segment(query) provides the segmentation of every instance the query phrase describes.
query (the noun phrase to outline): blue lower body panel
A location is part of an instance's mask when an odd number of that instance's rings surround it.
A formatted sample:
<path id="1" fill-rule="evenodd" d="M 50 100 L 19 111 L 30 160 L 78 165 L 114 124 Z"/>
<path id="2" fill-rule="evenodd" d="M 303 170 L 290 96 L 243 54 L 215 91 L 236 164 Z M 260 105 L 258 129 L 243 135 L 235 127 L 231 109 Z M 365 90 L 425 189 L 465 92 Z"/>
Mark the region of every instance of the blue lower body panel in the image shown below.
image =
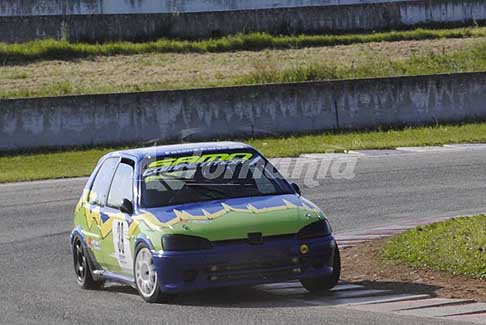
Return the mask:
<path id="1" fill-rule="evenodd" d="M 244 241 L 232 241 L 215 243 L 213 249 L 207 250 L 184 252 L 165 252 L 159 255 L 155 254 L 153 259 L 161 289 L 164 293 L 177 293 L 217 287 L 245 285 L 249 285 L 315 278 L 330 276 L 333 271 L 333 263 L 336 246 L 335 238 L 331 235 L 325 237 L 306 240 L 299 240 L 294 236 L 282 236 L 271 238 L 266 238 L 262 245 L 252 245 Z M 301 245 L 307 245 L 308 251 L 304 248 Z"/>

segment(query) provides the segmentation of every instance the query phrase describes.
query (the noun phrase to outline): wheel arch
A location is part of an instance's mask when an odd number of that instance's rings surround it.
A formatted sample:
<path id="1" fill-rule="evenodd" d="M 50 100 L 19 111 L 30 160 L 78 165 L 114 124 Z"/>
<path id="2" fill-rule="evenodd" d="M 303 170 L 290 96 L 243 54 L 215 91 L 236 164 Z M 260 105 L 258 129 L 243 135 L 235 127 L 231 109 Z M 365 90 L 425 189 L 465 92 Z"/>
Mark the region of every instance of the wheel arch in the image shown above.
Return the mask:
<path id="1" fill-rule="evenodd" d="M 74 229 L 73 230 L 70 235 L 70 242 L 71 248 L 73 247 L 75 238 L 79 238 L 81 241 L 84 247 L 85 248 L 87 249 L 88 248 L 87 244 L 86 239 L 82 230 L 80 226 L 79 226 Z"/>
<path id="2" fill-rule="evenodd" d="M 86 238 L 83 232 L 81 227 L 78 226 L 71 232 L 70 237 L 71 252 L 74 253 L 74 242 L 76 238 L 80 239 L 84 249 L 87 254 L 87 259 L 91 275 L 97 280 L 102 279 L 98 275 L 93 272 L 96 270 L 102 270 L 102 268 L 97 261 L 95 256 L 92 251 L 89 247 L 87 243 Z"/>
<path id="3" fill-rule="evenodd" d="M 145 244 L 152 252 L 155 251 L 154 247 L 151 240 L 144 234 L 139 234 L 141 235 L 138 235 L 135 241 L 134 248 L 134 256 L 135 256 L 140 246 L 140 245 Z"/>

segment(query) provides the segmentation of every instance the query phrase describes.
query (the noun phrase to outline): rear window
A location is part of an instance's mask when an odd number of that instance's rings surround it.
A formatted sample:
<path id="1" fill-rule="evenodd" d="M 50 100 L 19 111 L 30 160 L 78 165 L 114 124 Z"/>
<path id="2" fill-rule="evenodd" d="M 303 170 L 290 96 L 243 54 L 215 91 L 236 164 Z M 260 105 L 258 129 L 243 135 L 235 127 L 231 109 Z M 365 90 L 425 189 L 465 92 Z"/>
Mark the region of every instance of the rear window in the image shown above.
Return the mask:
<path id="1" fill-rule="evenodd" d="M 141 202 L 143 207 L 150 208 L 195 202 L 243 197 L 285 194 L 294 193 L 289 185 L 270 163 L 255 151 L 246 149 L 247 150 L 234 150 L 211 152 L 188 153 L 158 158 L 146 163 L 142 171 L 142 181 Z"/>

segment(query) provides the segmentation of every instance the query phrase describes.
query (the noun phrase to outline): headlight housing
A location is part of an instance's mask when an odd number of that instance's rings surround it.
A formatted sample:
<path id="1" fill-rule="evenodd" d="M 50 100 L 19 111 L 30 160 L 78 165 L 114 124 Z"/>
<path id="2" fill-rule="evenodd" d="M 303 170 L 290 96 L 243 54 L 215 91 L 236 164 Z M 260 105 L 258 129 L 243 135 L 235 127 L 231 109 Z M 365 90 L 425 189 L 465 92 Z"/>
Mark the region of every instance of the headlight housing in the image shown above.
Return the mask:
<path id="1" fill-rule="evenodd" d="M 204 238 L 195 236 L 174 234 L 172 235 L 162 235 L 162 246 L 164 251 L 185 251 L 196 250 L 211 249 L 212 245 L 210 241 Z"/>
<path id="2" fill-rule="evenodd" d="M 331 234 L 332 230 L 329 223 L 326 219 L 309 224 L 298 231 L 297 236 L 299 240 L 309 239 L 327 236 Z"/>

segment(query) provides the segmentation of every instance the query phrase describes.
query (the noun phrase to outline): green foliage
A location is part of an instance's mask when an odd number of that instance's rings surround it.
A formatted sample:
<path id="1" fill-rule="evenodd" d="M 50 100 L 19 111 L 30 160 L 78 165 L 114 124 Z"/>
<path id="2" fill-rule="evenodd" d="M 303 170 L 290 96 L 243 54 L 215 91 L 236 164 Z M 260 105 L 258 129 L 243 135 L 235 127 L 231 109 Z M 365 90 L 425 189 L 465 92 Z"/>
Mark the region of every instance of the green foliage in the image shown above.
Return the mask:
<path id="1" fill-rule="evenodd" d="M 89 175 L 100 157 L 107 153 L 116 149 L 112 148 L 108 149 L 100 148 L 93 149 L 47 153 L 27 154 L 21 154 L 13 156 L 8 156 L 0 157 L 0 166 L 2 166 L 0 173 L 0 183 L 4 182 L 27 181 L 41 179 L 49 179 L 82 176 Z"/>
<path id="2" fill-rule="evenodd" d="M 102 44 L 70 43 L 66 41 L 42 40 L 19 44 L 10 44 L 0 43 L 0 64 L 15 64 L 26 63 L 41 60 L 68 60 L 98 56 L 130 55 L 135 54 L 158 53 L 200 53 L 238 51 L 246 50 L 251 51 L 258 51 L 266 49 L 285 49 L 355 44 L 359 43 L 433 39 L 480 37 L 486 37 L 486 28 L 480 27 L 468 27 L 470 28 L 447 29 L 436 30 L 432 29 L 419 29 L 408 31 L 396 31 L 367 34 L 333 35 L 308 35 L 274 36 L 262 33 L 242 34 L 213 39 L 191 41 L 187 40 L 167 39 L 161 39 L 157 41 L 141 43 L 123 42 L 106 43 Z"/>
<path id="3" fill-rule="evenodd" d="M 246 142 L 254 146 L 269 157 L 294 157 L 304 153 L 342 152 L 347 150 L 392 148 L 402 146 L 436 145 L 450 143 L 463 143 L 486 142 L 486 123 L 476 123 L 454 126 L 448 125 L 428 127 L 412 128 L 397 130 L 339 133 L 333 133 L 275 138 L 249 139 Z M 89 175 L 100 157 L 104 154 L 122 148 L 96 148 L 94 149 L 82 149 L 59 152 L 28 154 L 19 154 L 0 157 L 0 183 L 5 182 L 25 181 L 43 179 L 83 176 Z"/>
<path id="4" fill-rule="evenodd" d="M 248 142 L 256 147 L 266 155 L 272 157 L 281 157 L 298 156 L 304 153 L 321 153 L 329 151 L 343 152 L 347 150 L 380 149 L 389 149 L 398 147 L 438 145 L 452 143 L 474 143 L 486 141 L 486 123 L 473 123 L 475 124 L 453 125 L 442 125 L 425 127 L 409 128 L 398 130 L 389 130 L 360 132 L 330 133 L 300 136 L 295 136 L 278 138 L 252 139 Z"/>
<path id="5" fill-rule="evenodd" d="M 421 267 L 444 271 L 457 275 L 458 274 L 481 279 L 486 279 L 486 214 L 474 217 L 459 218 L 426 226 L 422 226 L 392 238 L 383 251 L 383 257 L 388 260 L 404 263 L 416 267 Z"/>
<path id="6" fill-rule="evenodd" d="M 358 78 L 383 77 L 414 75 L 422 75 L 444 73 L 449 73 L 482 71 L 486 71 L 486 42 L 480 42 L 477 46 L 451 53 L 437 54 L 432 54 L 417 56 L 402 60 L 375 58 L 371 57 L 364 63 L 352 66 L 346 65 L 337 65 L 334 63 L 307 63 L 294 67 L 283 69 L 270 66 L 257 69 L 253 72 L 247 75 L 238 78 L 237 84 L 255 84 L 285 82 L 296 82 L 322 80 L 349 79 Z"/>
<path id="7" fill-rule="evenodd" d="M 281 65 L 270 62 L 256 62 L 253 70 L 246 72 L 237 71 L 229 72 L 228 76 L 220 80 L 190 79 L 182 79 L 177 82 L 165 81 L 150 82 L 142 80 L 130 84 L 120 85 L 108 83 L 104 84 L 94 84 L 71 80 L 58 79 L 54 82 L 41 84 L 34 83 L 24 87 L 0 89 L 0 99 L 86 94 L 148 91 L 226 86 L 327 80 L 402 76 L 481 71 L 486 71 L 486 40 L 478 39 L 474 44 L 463 49 L 448 53 L 432 53 L 412 56 L 404 59 L 361 53 L 356 57 L 360 59 L 355 63 L 329 61 L 307 62 L 295 66 Z M 210 50 L 235 48 L 237 37 L 204 42 Z M 122 53 L 126 48 L 121 43 L 100 45 L 78 45 L 81 46 L 99 47 L 101 52 L 114 53 Z M 71 46 L 79 46 L 62 42 L 66 47 L 65 51 L 56 52 L 53 47 L 47 46 L 49 57 L 65 57 L 75 53 Z M 4 79 L 35 79 L 35 72 L 23 72 L 12 69 Z M 256 48 L 265 43 L 271 36 L 257 34 L 261 37 L 243 35 L 239 37 L 255 37 L 252 42 L 243 42 Z M 59 43 L 52 41 L 44 41 L 36 44 L 42 47 L 50 42 Z M 146 44 L 130 44 L 134 46 L 149 46 Z M 22 45 L 11 45 L 15 48 Z M 306 38 L 312 36 L 298 36 Z M 193 44 L 185 40 L 186 44 Z M 230 43 L 225 45 L 224 40 Z M 427 35 L 428 31 L 422 31 Z"/>

